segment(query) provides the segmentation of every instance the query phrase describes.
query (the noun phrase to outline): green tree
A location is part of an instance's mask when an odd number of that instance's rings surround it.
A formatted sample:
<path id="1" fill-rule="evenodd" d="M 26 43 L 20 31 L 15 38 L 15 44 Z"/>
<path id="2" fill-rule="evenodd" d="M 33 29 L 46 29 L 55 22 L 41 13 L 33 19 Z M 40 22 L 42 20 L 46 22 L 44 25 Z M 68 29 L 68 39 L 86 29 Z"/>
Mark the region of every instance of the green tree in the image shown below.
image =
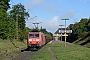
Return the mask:
<path id="1" fill-rule="evenodd" d="M 80 22 L 79 22 L 75 24 L 71 24 L 70 23 L 69 28 L 72 29 L 72 34 L 70 35 L 71 37 L 70 38 L 74 37 L 72 38 L 74 38 L 73 41 L 77 40 L 79 38 L 86 37 L 84 36 L 88 35 L 88 31 L 90 30 L 89 27 L 90 29 L 90 19 L 81 19 Z M 84 34 L 86 35 L 83 35 Z"/>
<path id="2" fill-rule="evenodd" d="M 11 4 L 9 4 L 10 0 L 0 0 L 0 9 L 3 9 L 7 11 L 8 9 L 9 8 L 11 7 L 9 5 Z"/>
<path id="3" fill-rule="evenodd" d="M 89 32 L 90 30 L 90 18 L 89 18 L 87 24 L 87 28 Z"/>
<path id="4" fill-rule="evenodd" d="M 25 27 L 25 18 L 28 17 L 29 17 L 29 13 L 27 12 L 26 11 L 25 7 L 20 3 L 21 4 L 13 5 L 11 12 L 10 10 L 10 17 L 14 19 L 16 21 L 18 18 L 18 25 L 21 30 L 23 30 Z M 17 18 L 17 19 L 16 20 L 16 18 Z"/>
<path id="5" fill-rule="evenodd" d="M 18 34 L 19 38 L 20 39 L 22 39 L 20 40 L 24 39 L 24 35 L 23 35 L 25 32 L 25 18 L 28 17 L 29 17 L 29 13 L 27 12 L 26 11 L 25 7 L 20 3 L 16 5 L 14 5 L 12 6 L 12 10 L 9 12 L 10 16 L 10 17 L 14 19 L 17 24 L 18 21 L 18 28 L 19 36 Z"/>
<path id="6" fill-rule="evenodd" d="M 14 33 L 13 33 L 15 26 L 14 28 L 15 24 L 14 20 L 10 18 L 4 9 L 0 9 L 0 38 L 4 39 L 11 38 L 12 37 Z"/>

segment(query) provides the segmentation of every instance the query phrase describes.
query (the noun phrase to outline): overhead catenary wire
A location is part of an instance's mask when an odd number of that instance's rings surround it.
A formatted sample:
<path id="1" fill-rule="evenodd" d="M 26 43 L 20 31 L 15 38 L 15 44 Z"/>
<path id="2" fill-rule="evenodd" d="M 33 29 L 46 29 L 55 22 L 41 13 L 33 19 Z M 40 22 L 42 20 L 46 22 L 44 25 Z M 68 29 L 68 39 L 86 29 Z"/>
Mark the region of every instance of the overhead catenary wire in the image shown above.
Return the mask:
<path id="1" fill-rule="evenodd" d="M 11 1 L 14 5 L 16 3 L 11 0 Z"/>

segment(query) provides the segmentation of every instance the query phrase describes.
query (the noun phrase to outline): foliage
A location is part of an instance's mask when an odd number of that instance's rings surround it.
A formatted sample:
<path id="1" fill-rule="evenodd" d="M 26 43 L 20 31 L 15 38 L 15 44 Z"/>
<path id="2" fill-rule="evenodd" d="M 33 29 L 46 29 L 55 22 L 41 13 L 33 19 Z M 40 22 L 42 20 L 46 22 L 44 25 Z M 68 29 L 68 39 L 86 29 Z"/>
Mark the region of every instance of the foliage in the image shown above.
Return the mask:
<path id="1" fill-rule="evenodd" d="M 84 39 L 88 37 L 89 36 L 90 36 L 89 34 L 90 30 L 90 18 L 88 19 L 81 19 L 80 22 L 79 22 L 75 24 L 71 24 L 70 23 L 69 28 L 72 29 L 72 34 L 69 35 L 69 39 L 73 37 L 72 41 L 70 42 L 73 42 L 79 39 L 79 38 Z M 89 43 L 88 41 L 87 43 Z"/>
<path id="2" fill-rule="evenodd" d="M 88 37 L 89 32 L 84 32 L 80 35 L 83 35 L 80 37 L 85 38 L 87 35 Z"/>
<path id="3" fill-rule="evenodd" d="M 3 39 L 10 39 L 12 42 L 13 39 L 17 39 L 17 35 L 18 37 L 18 40 L 23 41 L 25 39 L 27 39 L 28 32 L 32 30 L 31 29 L 26 27 L 25 26 L 25 21 L 28 16 L 29 18 L 29 13 L 27 12 L 26 11 L 25 7 L 20 3 L 12 6 L 12 7 L 8 12 L 7 14 L 7 11 L 9 7 L 10 9 L 9 2 L 11 0 L 0 0 L 0 38 Z M 52 33 L 46 31 L 46 29 L 40 29 L 40 31 L 47 35 L 51 37 L 52 35 Z M 18 32 L 18 35 L 17 34 Z"/>
<path id="4" fill-rule="evenodd" d="M 8 15 L 7 11 L 9 7 L 10 9 L 9 2 L 11 0 L 0 0 L 0 38 L 3 39 L 10 39 L 12 41 L 14 38 L 15 40 L 17 35 L 15 34 L 17 34 L 16 31 L 17 31 L 16 28 L 16 23 L 18 22 L 18 26 L 17 24 L 18 28 L 18 35 L 19 33 L 18 37 L 19 35 L 19 40 L 21 41 L 27 37 L 27 34 L 25 24 L 25 18 L 28 17 L 29 17 L 28 11 L 27 13 L 26 10 L 22 4 L 13 5 L 11 10 L 8 11 L 10 11 Z M 28 28 L 27 30 L 29 30 Z M 16 18 L 17 18 L 17 19 L 16 20 Z M 17 21 L 17 20 L 18 20 L 19 21 Z"/>
<path id="5" fill-rule="evenodd" d="M 9 10 L 7 9 L 11 7 L 9 5 L 11 4 L 9 4 L 10 0 L 0 0 L 0 9 L 4 9 L 5 11 Z"/>
<path id="6" fill-rule="evenodd" d="M 14 31 L 15 26 L 14 28 L 15 25 L 14 20 L 10 18 L 7 12 L 8 8 L 10 8 L 9 3 L 10 0 L 0 0 L 0 38 L 5 39 L 13 37 Z"/>
<path id="7" fill-rule="evenodd" d="M 14 33 L 15 24 L 13 19 L 10 18 L 4 9 L 1 9 L 0 12 L 0 38 L 4 39 L 11 38 Z"/>
<path id="8" fill-rule="evenodd" d="M 19 26 L 17 27 L 18 29 L 18 33 L 19 35 L 18 36 L 20 41 L 24 41 L 22 40 L 25 39 L 26 35 L 25 37 L 26 34 L 25 29 L 26 28 L 25 25 L 25 18 L 28 17 L 29 17 L 28 11 L 27 13 L 26 10 L 24 6 L 20 3 L 21 4 L 13 5 L 12 10 L 11 9 L 9 13 L 11 18 L 13 18 L 16 23 L 17 23 L 16 26 Z M 18 24 L 19 25 L 17 25 L 17 24 Z M 25 34 L 25 35 L 24 36 L 24 34 Z"/>
<path id="9" fill-rule="evenodd" d="M 27 13 L 26 10 L 24 6 L 20 3 L 21 4 L 13 5 L 11 12 L 10 10 L 10 17 L 12 18 L 17 22 L 18 19 L 18 25 L 21 30 L 23 30 L 25 27 L 25 18 L 28 17 L 29 17 L 28 11 Z"/>

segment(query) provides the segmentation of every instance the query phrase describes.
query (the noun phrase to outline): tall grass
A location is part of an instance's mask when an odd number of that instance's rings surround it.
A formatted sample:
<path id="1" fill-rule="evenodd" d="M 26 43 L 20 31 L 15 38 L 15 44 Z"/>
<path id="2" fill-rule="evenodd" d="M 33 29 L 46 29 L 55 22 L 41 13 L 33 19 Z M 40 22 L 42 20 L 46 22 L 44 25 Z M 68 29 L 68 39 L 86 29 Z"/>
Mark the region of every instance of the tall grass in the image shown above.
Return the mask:
<path id="1" fill-rule="evenodd" d="M 20 50 L 26 48 L 27 46 L 26 47 L 27 43 L 26 45 L 26 40 L 23 42 L 21 42 L 13 40 L 12 42 L 9 40 L 1 40 L 0 38 L 0 60 L 6 60 L 15 55 L 21 52 Z"/>

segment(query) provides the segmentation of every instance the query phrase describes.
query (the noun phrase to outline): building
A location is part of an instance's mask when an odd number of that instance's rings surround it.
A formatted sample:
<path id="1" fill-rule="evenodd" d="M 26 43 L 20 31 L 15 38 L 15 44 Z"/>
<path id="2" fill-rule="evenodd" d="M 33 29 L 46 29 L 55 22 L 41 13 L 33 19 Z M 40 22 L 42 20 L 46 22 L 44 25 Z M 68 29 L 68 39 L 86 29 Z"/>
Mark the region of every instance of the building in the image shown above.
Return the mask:
<path id="1" fill-rule="evenodd" d="M 73 31 L 68 28 L 66 28 L 66 35 L 65 32 L 65 28 L 59 28 L 54 34 L 54 39 L 56 40 L 60 40 L 60 37 L 63 36 L 68 36 L 69 33 L 73 33 L 71 32 Z"/>

